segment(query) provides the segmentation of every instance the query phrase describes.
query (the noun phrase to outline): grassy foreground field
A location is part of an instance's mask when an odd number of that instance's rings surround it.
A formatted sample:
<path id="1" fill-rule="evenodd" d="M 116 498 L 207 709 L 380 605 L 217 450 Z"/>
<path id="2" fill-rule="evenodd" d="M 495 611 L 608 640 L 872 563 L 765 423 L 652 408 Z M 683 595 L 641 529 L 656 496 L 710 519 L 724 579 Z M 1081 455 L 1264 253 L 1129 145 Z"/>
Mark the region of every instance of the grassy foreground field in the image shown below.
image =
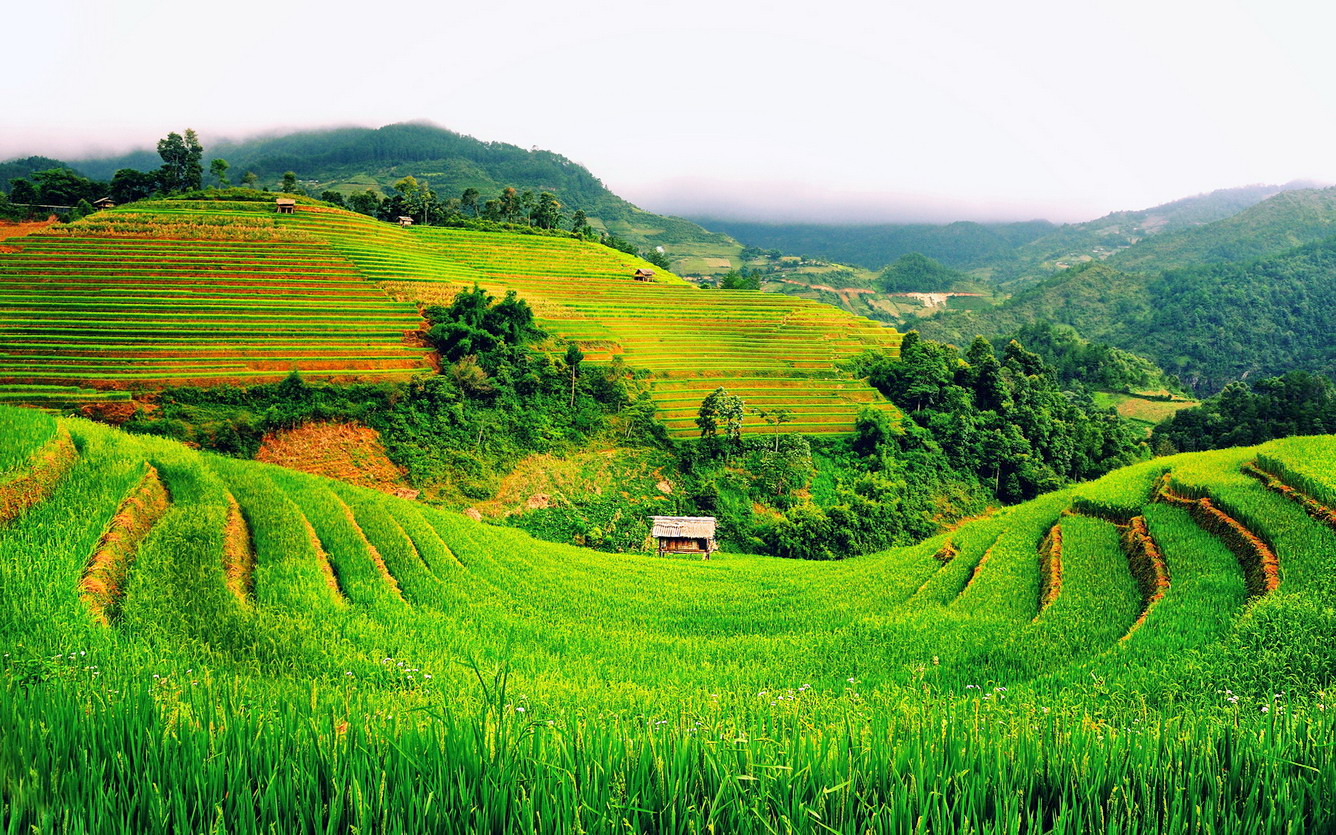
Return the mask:
<path id="1" fill-rule="evenodd" d="M 1322 832 L 1336 827 L 1336 653 L 1336 531 L 1326 507 L 1336 483 L 1313 462 L 1334 454 L 1336 438 L 1307 439 L 1151 461 L 973 522 L 918 545 L 827 564 L 722 554 L 707 563 L 557 546 L 361 488 L 31 411 L 0 410 L 0 832 L 1119 832 Z"/>

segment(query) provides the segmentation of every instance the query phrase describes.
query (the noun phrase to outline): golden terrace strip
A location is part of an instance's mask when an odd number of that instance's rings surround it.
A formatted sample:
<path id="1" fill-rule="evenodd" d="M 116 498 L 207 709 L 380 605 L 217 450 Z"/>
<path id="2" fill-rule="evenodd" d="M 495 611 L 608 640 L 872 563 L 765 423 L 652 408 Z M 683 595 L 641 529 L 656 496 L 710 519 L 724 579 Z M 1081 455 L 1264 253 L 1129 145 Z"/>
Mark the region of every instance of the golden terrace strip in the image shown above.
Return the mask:
<path id="1" fill-rule="evenodd" d="M 13 241 L 0 254 L 0 337 L 8 348 L 0 359 L 0 401 L 62 403 L 109 399 L 90 389 L 149 389 L 173 385 L 277 381 L 295 369 L 310 379 L 403 380 L 428 369 L 417 305 L 441 303 L 476 284 L 498 296 L 515 289 L 533 308 L 542 328 L 579 344 L 590 361 L 620 360 L 651 375 L 651 391 L 666 425 L 679 437 L 695 435 L 695 411 L 703 397 L 722 384 L 757 408 L 784 406 L 794 413 L 785 431 L 847 434 L 863 406 L 896 412 L 879 393 L 838 366 L 869 347 L 895 351 L 899 333 L 815 302 L 768 294 L 701 291 L 661 269 L 647 283 L 634 276 L 650 266 L 639 258 L 587 241 L 521 234 L 396 226 L 299 198 L 293 214 L 278 214 L 272 202 L 166 200 L 137 202 Z"/>
<path id="2" fill-rule="evenodd" d="M 828 563 L 717 553 L 711 558 L 604 553 L 558 545 L 365 489 L 30 410 L 0 409 L 0 497 L 45 483 L 40 500 L 15 510 L 0 528 L 0 831 L 734 832 L 1325 832 L 1336 826 L 1336 656 L 1336 529 L 1320 511 L 1336 492 L 1330 468 L 1336 437 L 1305 438 L 1148 461 L 961 526 L 920 544 Z M 1208 501 L 1244 539 L 1202 519 L 1182 502 Z M 142 533 L 119 539 L 114 561 L 100 560 L 110 537 L 128 526 Z M 1274 586 L 1249 580 L 1267 574 L 1258 542 L 1275 556 Z M 168 502 L 142 500 L 151 481 L 160 482 Z"/>

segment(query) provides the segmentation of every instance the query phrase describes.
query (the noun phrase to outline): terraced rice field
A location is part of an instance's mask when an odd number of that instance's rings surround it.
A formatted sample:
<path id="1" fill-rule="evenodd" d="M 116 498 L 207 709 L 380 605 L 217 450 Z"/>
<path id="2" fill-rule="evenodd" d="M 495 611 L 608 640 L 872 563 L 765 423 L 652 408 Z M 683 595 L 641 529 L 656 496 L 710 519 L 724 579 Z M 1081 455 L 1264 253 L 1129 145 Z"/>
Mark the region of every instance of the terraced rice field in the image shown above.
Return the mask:
<path id="1" fill-rule="evenodd" d="M 820 304 L 767 294 L 704 292 L 661 270 L 651 284 L 631 279 L 646 262 L 599 245 L 561 238 L 426 228 L 403 229 L 348 212 L 303 204 L 293 216 L 277 216 L 268 204 L 179 201 L 137 203 L 24 238 L 0 258 L 0 400 L 35 402 L 14 385 L 123 389 L 270 380 L 296 369 L 316 378 L 401 379 L 422 370 L 424 349 L 405 344 L 405 334 L 421 326 L 414 304 L 442 302 L 475 283 L 498 295 L 513 289 L 533 306 L 543 328 L 581 344 L 591 362 L 621 357 L 631 368 L 649 372 L 661 417 L 676 435 L 692 436 L 699 402 L 720 384 L 758 408 L 786 407 L 795 414 L 789 432 L 849 432 L 860 408 L 894 409 L 881 395 L 839 369 L 839 363 L 871 347 L 897 350 L 899 333 Z M 67 387 L 65 399 L 78 402 L 87 395 Z M 765 426 L 753 418 L 744 429 L 765 432 Z"/>
<path id="2" fill-rule="evenodd" d="M 566 239 L 431 228 L 398 229 L 342 212 L 299 213 L 292 222 L 312 235 L 326 238 L 366 275 L 397 297 L 428 303 L 445 303 L 460 289 L 477 284 L 498 296 L 512 289 L 532 305 L 543 328 L 580 344 L 592 362 L 621 357 L 631 368 L 649 370 L 661 418 L 679 437 L 696 434 L 694 420 L 701 400 L 719 385 L 743 397 L 751 407 L 788 407 L 795 415 L 787 430 L 816 433 L 850 431 L 857 412 L 866 406 L 893 411 L 894 407 L 862 381 L 851 379 L 837 364 L 868 348 L 897 349 L 900 335 L 873 322 L 847 315 L 822 304 L 764 294 L 705 292 L 659 269 L 654 282 L 636 282 L 632 277 L 636 269 L 652 266 L 637 258 L 594 244 Z M 754 418 L 743 431 L 765 431 L 766 427 Z"/>
<path id="3" fill-rule="evenodd" d="M 973 522 L 920 544 L 827 564 L 722 553 L 707 562 L 591 551 L 548 543 L 371 491 L 253 462 L 214 457 L 81 421 L 0 407 L 0 814 L 0 831 L 174 831 L 803 832 L 1325 832 L 1336 826 L 1336 656 L 1336 530 L 1310 508 L 1312 494 L 1252 476 L 1332 454 L 1336 438 L 1306 439 L 1150 461 Z"/>
<path id="4" fill-rule="evenodd" d="M 413 306 L 393 301 L 325 242 L 286 231 L 260 212 L 241 213 L 234 223 L 226 212 L 183 217 L 173 203 L 163 202 L 98 214 L 71 226 L 54 226 L 11 242 L 10 252 L 0 253 L 0 399 L 42 404 L 115 399 L 89 390 L 154 389 L 169 385 L 272 381 L 296 370 L 315 378 L 403 379 L 423 369 L 425 349 L 406 344 L 405 336 L 422 323 Z"/>

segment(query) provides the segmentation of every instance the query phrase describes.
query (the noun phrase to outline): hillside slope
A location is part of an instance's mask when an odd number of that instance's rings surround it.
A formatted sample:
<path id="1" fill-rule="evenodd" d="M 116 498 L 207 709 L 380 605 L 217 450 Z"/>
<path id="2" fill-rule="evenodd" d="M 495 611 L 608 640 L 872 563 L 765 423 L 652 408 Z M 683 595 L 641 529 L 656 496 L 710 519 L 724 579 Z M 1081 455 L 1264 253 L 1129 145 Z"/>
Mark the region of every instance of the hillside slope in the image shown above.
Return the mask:
<path id="1" fill-rule="evenodd" d="M 849 432 L 861 407 L 894 408 L 867 385 L 842 370 L 839 363 L 869 347 L 895 348 L 899 333 L 817 303 L 768 294 L 701 291 L 663 270 L 650 282 L 634 281 L 633 273 L 649 264 L 601 245 L 559 237 L 423 228 L 405 229 L 304 200 L 294 215 L 278 215 L 266 200 L 173 200 L 136 203 L 12 242 L 13 253 L 0 253 L 0 329 L 6 348 L 0 358 L 0 380 L 12 399 L 33 403 L 42 384 L 119 389 L 275 379 L 291 372 L 346 379 L 403 379 L 426 370 L 416 303 L 447 303 L 457 291 L 477 284 L 498 295 L 513 290 L 532 305 L 544 329 L 578 342 L 595 361 L 620 358 L 629 368 L 650 373 L 653 393 L 671 430 L 690 436 L 699 401 L 720 384 L 758 406 L 785 406 L 796 414 L 790 432 Z M 97 395 L 70 391 L 69 399 Z"/>
<path id="2" fill-rule="evenodd" d="M 89 815 L 137 820 L 137 831 L 198 830 L 216 816 L 288 831 L 313 818 L 332 829 L 378 819 L 382 831 L 425 831 L 469 821 L 467 829 L 564 831 L 552 821 L 579 808 L 585 831 L 661 830 L 682 817 L 745 832 L 782 820 L 785 802 L 801 804 L 844 831 L 860 831 L 897 809 L 951 832 L 963 818 L 1003 833 L 1002 800 L 1042 806 L 1057 832 L 1093 831 L 1113 819 L 1149 832 L 1220 828 L 1245 819 L 1259 832 L 1330 827 L 1336 727 L 1323 700 L 1335 680 L 1336 526 L 1331 436 L 1152 461 L 1011 509 L 920 544 L 832 564 L 722 555 L 706 562 L 564 548 L 373 492 L 260 464 L 213 457 L 91 424 L 0 408 L 0 718 L 0 772 L 26 775 L 21 788 L 0 784 L 0 823 L 22 828 L 54 812 L 67 830 Z M 929 799 L 905 788 L 918 781 L 952 788 Z M 1166 799 L 1122 804 L 1109 794 Z"/>
<path id="3" fill-rule="evenodd" d="M 612 193 L 590 170 L 557 153 L 498 142 L 486 142 L 426 123 L 400 123 L 377 128 L 344 128 L 304 131 L 240 141 L 210 143 L 203 164 L 207 170 L 211 158 L 226 158 L 236 179 L 247 171 L 255 172 L 265 186 L 275 187 L 285 172 L 292 171 L 315 194 L 327 189 L 349 194 L 372 189 L 390 195 L 393 182 L 410 175 L 427 182 L 438 194 L 457 198 L 466 188 L 475 188 L 490 198 L 506 187 L 555 193 L 567 213 L 583 209 L 594 226 L 644 247 L 663 245 L 674 259 L 736 254 L 739 246 L 725 235 L 709 232 L 691 221 L 648 213 Z M 114 158 L 76 160 L 71 165 L 94 179 L 109 179 L 119 167 L 154 171 L 161 161 L 148 149 Z"/>
<path id="4" fill-rule="evenodd" d="M 1208 264 L 1246 262 L 1336 235 L 1336 188 L 1289 191 L 1278 194 L 1236 214 L 1207 224 L 1164 234 L 1117 253 L 1109 259 L 1113 265 L 1125 270 L 1155 271 Z"/>
<path id="5" fill-rule="evenodd" d="M 912 324 L 929 337 L 966 345 L 976 334 L 997 335 L 1012 333 L 1029 322 L 1046 321 L 1073 325 L 1086 337 L 1145 355 L 1201 393 L 1210 394 L 1233 380 L 1257 378 L 1297 370 L 1336 374 L 1336 351 L 1329 337 L 1336 325 L 1326 300 L 1336 288 L 1336 243 L 1335 239 L 1317 242 L 1249 262 L 1215 264 L 1156 273 L 1120 271 L 1111 264 L 1094 263 L 1069 270 L 1016 295 L 998 307 L 967 313 L 947 313 Z"/>

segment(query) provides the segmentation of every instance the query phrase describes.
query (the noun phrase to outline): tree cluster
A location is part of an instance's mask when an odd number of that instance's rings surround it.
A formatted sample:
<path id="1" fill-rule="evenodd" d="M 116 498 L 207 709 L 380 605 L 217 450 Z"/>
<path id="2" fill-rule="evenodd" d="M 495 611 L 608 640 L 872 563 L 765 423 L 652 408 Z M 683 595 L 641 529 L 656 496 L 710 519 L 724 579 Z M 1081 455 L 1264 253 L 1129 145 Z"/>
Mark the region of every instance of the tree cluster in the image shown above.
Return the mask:
<path id="1" fill-rule="evenodd" d="M 1279 437 L 1336 433 L 1336 386 L 1328 377 L 1294 370 L 1281 376 L 1256 380 L 1251 385 L 1245 382 L 1232 383 L 1197 407 L 1183 410 L 1155 427 L 1151 438 L 1155 449 L 1162 453 L 1197 451 L 1258 444 Z"/>
<path id="2" fill-rule="evenodd" d="M 884 355 L 863 355 L 860 371 L 940 447 L 953 470 L 973 475 L 1004 502 L 1019 502 L 1056 488 L 1070 481 L 1088 479 L 1138 459 L 1144 451 L 1133 430 L 1110 410 L 1097 408 L 1087 396 L 1062 390 L 1052 367 L 1014 340 L 1007 344 L 1000 360 L 988 340 L 977 338 L 962 357 L 953 346 L 927 341 L 912 331 L 904 336 L 898 361 Z"/>
<path id="3" fill-rule="evenodd" d="M 346 197 L 334 191 L 324 191 L 320 198 L 344 208 L 390 222 L 400 216 L 408 216 L 425 225 L 459 226 L 471 221 L 482 221 L 512 227 L 527 227 L 540 230 L 558 230 L 565 225 L 575 236 L 588 237 L 594 233 L 584 212 L 578 211 L 568 218 L 562 211 L 562 205 L 553 193 L 544 191 L 537 194 L 528 190 L 521 192 L 512 187 L 505 188 L 496 198 L 484 201 L 476 188 L 465 188 L 458 197 L 446 198 L 432 190 L 427 181 L 408 176 L 394 182 L 392 194 L 383 198 L 371 189 Z"/>
<path id="4" fill-rule="evenodd" d="M 1054 324 L 1046 320 L 1040 320 L 1023 326 L 1011 337 L 1041 356 L 1054 370 L 1060 383 L 1065 386 L 1079 385 L 1094 389 L 1129 392 L 1162 389 L 1179 392 L 1183 389 L 1181 383 L 1144 357 L 1108 344 L 1087 341 L 1071 326 Z M 994 340 L 995 347 L 1006 344 L 1010 339 Z"/>
<path id="5" fill-rule="evenodd" d="M 108 196 L 119 205 L 158 195 L 168 195 L 198 190 L 203 187 L 203 148 L 196 133 L 188 128 L 183 134 L 172 132 L 157 143 L 157 150 L 163 162 L 159 169 L 147 172 L 126 168 L 117 170 L 109 182 L 90 179 L 65 166 L 32 172 L 28 177 L 11 179 L 8 201 L 13 215 L 15 209 L 33 207 L 26 215 L 42 214 L 42 207 L 61 206 L 74 207 L 73 219 L 92 212 L 92 201 Z M 220 185 L 227 185 L 228 162 L 215 158 L 211 163 L 210 170 Z"/>
<path id="6" fill-rule="evenodd" d="M 1013 340 L 999 359 L 989 341 L 977 338 L 963 357 L 951 346 L 931 342 L 910 331 L 902 342 L 900 359 L 871 351 L 858 359 L 856 369 L 906 413 L 900 420 L 883 410 L 867 408 L 860 415 L 848 447 L 828 449 L 825 467 L 842 474 L 829 501 L 798 503 L 760 533 L 766 550 L 777 555 L 813 559 L 839 558 L 923 539 L 940 529 L 942 522 L 972 513 L 988 501 L 1019 502 L 1076 480 L 1094 477 L 1147 455 L 1134 430 L 1109 410 L 1100 410 L 1086 397 L 1061 390 L 1053 369 Z"/>
<path id="7" fill-rule="evenodd" d="M 750 269 L 744 268 L 740 270 L 731 270 L 720 278 L 719 289 L 726 290 L 759 290 L 761 285 L 760 277 Z"/>
<path id="8" fill-rule="evenodd" d="M 665 270 L 670 268 L 669 258 L 656 246 L 642 251 L 633 243 L 610 233 L 598 234 L 583 209 L 567 215 L 561 202 L 550 192 L 520 191 L 513 187 L 505 187 L 496 198 L 484 200 L 478 189 L 470 187 L 463 190 L 457 198 L 445 198 L 431 189 L 426 181 L 408 175 L 393 184 L 393 194 L 383 198 L 371 189 L 346 197 L 335 191 L 323 191 L 319 198 L 337 206 L 385 221 L 393 221 L 402 216 L 412 217 L 418 224 L 427 225 L 562 234 L 586 240 L 596 240 L 605 245 L 641 258 Z"/>

